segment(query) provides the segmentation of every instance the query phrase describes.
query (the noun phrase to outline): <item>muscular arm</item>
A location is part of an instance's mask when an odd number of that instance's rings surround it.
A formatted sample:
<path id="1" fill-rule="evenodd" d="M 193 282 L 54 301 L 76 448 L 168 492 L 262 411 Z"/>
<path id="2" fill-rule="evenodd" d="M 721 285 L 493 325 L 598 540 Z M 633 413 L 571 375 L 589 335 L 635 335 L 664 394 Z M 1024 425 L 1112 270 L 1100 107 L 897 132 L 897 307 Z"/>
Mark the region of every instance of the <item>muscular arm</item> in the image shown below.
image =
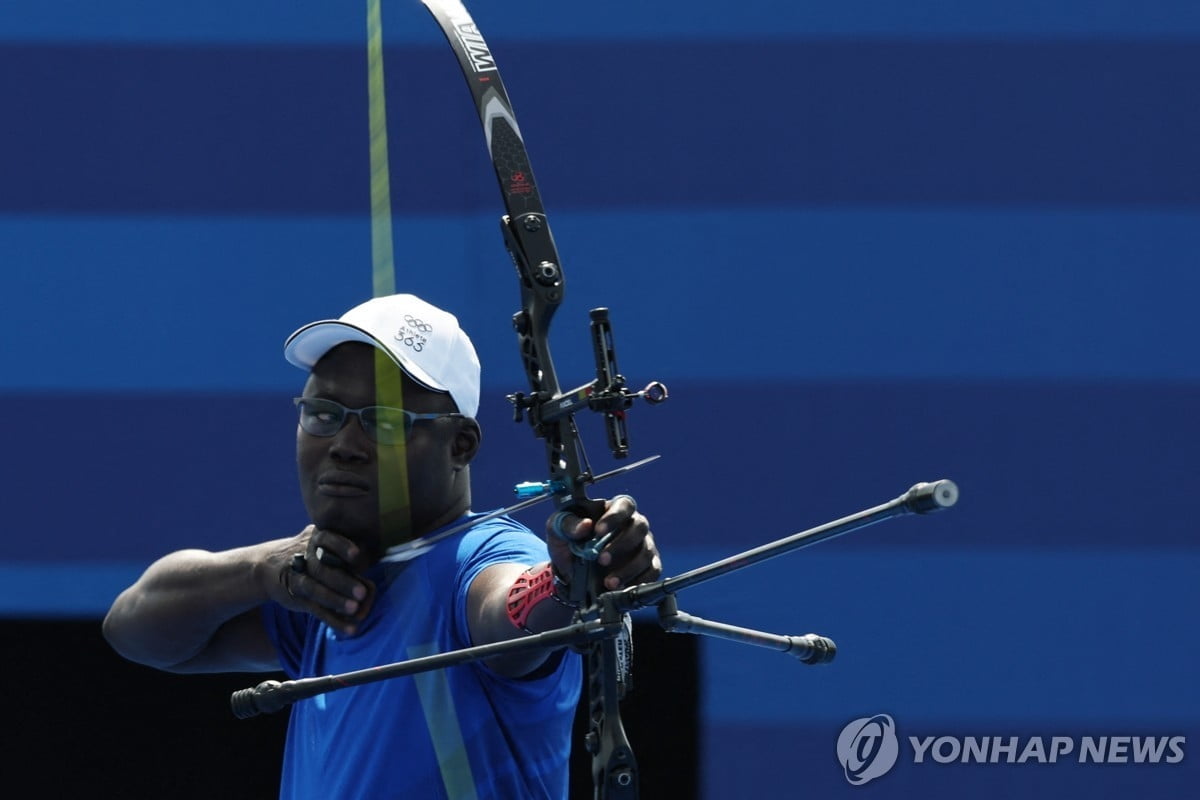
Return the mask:
<path id="1" fill-rule="evenodd" d="M 170 554 L 151 565 L 138 581 L 119 595 L 104 620 L 103 632 L 110 645 L 124 658 L 161 669 L 182 672 L 279 670 L 279 662 L 258 616 L 258 607 L 271 598 L 266 584 L 272 579 L 262 574 L 272 542 L 218 553 L 190 549 Z"/>
<path id="2" fill-rule="evenodd" d="M 103 632 L 109 644 L 124 658 L 172 672 L 279 671 L 279 660 L 261 619 L 260 606 L 270 601 L 315 615 L 342 630 L 351 630 L 369 609 L 369 588 L 350 572 L 321 565 L 310 555 L 320 545 L 360 569 L 361 556 L 348 540 L 310 526 L 296 536 L 216 553 L 199 550 L 173 552 L 151 565 L 137 582 L 118 595 L 103 622 Z M 305 575 L 285 574 L 295 552 L 310 552 L 309 569 Z"/>

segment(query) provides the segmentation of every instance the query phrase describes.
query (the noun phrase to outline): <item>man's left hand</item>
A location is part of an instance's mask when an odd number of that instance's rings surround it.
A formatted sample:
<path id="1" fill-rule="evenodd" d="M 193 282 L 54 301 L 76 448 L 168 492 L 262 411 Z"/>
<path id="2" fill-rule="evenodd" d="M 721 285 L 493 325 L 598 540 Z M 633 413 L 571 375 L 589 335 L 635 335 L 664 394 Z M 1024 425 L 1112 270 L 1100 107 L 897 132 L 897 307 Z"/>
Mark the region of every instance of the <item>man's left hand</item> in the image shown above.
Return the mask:
<path id="1" fill-rule="evenodd" d="M 635 501 L 629 495 L 619 495 L 609 500 L 596 500 L 597 505 L 603 504 L 603 512 L 594 520 L 567 512 L 561 512 L 552 516 L 547 524 L 547 537 L 548 547 L 555 570 L 564 577 L 571 576 L 575 556 L 555 528 L 573 541 L 580 543 L 610 535 L 596 561 L 604 576 L 603 585 L 609 591 L 655 580 L 662 573 L 662 563 L 647 518 L 638 512 Z"/>

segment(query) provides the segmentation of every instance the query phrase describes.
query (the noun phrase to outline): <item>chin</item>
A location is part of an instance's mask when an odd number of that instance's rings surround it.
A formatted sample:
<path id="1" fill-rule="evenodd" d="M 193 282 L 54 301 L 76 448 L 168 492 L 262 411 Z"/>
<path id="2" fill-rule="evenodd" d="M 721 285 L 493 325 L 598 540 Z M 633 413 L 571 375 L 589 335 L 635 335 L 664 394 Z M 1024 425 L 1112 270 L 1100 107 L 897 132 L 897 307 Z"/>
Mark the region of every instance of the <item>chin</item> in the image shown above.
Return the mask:
<path id="1" fill-rule="evenodd" d="M 309 508 L 311 522 L 320 529 L 344 536 L 368 552 L 378 551 L 380 536 L 377 512 L 369 515 L 354 513 L 342 506 Z"/>

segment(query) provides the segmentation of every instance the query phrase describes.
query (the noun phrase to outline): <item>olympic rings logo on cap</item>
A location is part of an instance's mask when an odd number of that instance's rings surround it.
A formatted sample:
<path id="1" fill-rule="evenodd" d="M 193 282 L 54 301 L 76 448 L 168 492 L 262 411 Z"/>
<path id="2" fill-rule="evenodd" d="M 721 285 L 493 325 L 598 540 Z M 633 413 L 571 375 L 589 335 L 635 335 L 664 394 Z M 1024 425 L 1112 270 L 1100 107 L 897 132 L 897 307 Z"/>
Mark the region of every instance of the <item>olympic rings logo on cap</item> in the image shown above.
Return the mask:
<path id="1" fill-rule="evenodd" d="M 416 330 L 422 333 L 432 333 L 433 329 L 432 325 L 410 315 L 405 315 L 404 319 L 407 324 Z"/>

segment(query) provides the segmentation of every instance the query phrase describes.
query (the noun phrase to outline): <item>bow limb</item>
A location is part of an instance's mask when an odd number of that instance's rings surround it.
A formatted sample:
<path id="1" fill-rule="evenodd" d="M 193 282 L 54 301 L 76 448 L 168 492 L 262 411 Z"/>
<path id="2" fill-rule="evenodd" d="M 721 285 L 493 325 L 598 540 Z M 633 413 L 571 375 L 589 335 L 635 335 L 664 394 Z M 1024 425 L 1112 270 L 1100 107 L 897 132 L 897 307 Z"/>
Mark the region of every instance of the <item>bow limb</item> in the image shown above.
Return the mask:
<path id="1" fill-rule="evenodd" d="M 530 391 L 510 396 L 518 420 L 526 415 L 536 435 L 545 442 L 549 479 L 546 483 L 558 506 L 594 518 L 600 514 L 596 503 L 587 497 L 586 484 L 592 481 L 573 415 L 584 408 L 603 411 L 609 422 L 610 443 L 619 440 L 623 448 L 614 455 L 625 455 L 622 413 L 636 395 L 627 391 L 615 368 L 606 316 L 599 327 L 593 314 L 593 337 L 597 348 L 597 381 L 563 394 L 550 353 L 549 338 L 550 323 L 565 294 L 565 278 L 517 122 L 491 51 L 460 0 L 422 0 L 441 27 L 458 60 L 475 102 L 507 211 L 500 221 L 505 245 L 515 264 L 521 289 L 521 310 L 512 318 Z M 631 645 L 629 616 L 616 608 L 598 608 L 595 603 L 602 590 L 596 560 L 598 547 L 575 551 L 571 581 L 571 599 L 604 621 L 626 625 L 626 635 L 619 640 L 611 637 L 588 645 L 585 652 L 588 679 L 589 731 L 585 744 L 593 756 L 593 776 L 597 798 L 637 798 L 637 765 L 620 720 L 619 702 L 624 692 Z"/>

